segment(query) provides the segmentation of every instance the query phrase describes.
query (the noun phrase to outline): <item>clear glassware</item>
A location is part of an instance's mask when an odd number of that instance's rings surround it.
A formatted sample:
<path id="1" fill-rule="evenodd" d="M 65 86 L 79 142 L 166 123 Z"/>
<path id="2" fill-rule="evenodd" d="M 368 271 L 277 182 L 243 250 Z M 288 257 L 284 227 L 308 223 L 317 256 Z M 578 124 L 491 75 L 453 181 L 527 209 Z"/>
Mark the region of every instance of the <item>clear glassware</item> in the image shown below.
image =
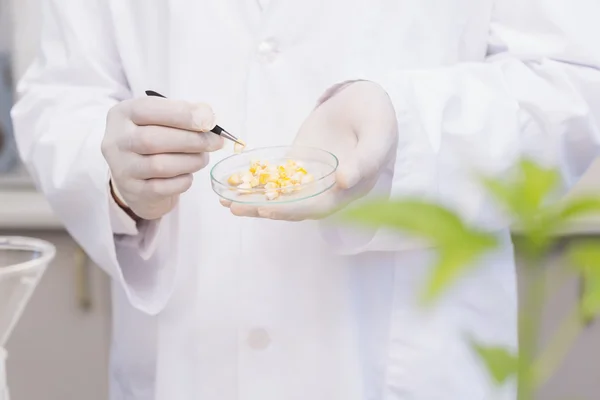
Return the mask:
<path id="1" fill-rule="evenodd" d="M 38 239 L 19 237 L 0 237 L 0 348 L 4 346 L 10 334 L 19 318 L 46 268 L 55 255 L 55 248 L 52 244 Z"/>
<path id="2" fill-rule="evenodd" d="M 335 155 L 322 149 L 307 147 L 279 146 L 281 147 L 268 147 L 249 150 L 239 154 L 233 155 L 222 160 L 211 169 L 211 181 L 213 190 L 222 198 L 233 202 L 256 205 L 270 205 L 284 203 L 296 202 L 311 198 L 323 193 L 335 186 L 335 175 L 339 162 Z M 315 178 L 312 182 L 296 186 L 294 191 L 288 194 L 284 194 L 273 200 L 267 200 L 266 195 L 267 190 L 263 188 L 241 189 L 231 185 L 227 181 L 232 174 L 247 171 L 253 161 L 267 161 L 272 165 L 284 165 L 288 160 L 293 160 L 300 163 Z"/>
<path id="3" fill-rule="evenodd" d="M 55 248 L 52 244 L 38 239 L 19 237 L 0 237 L 0 400 L 9 400 L 8 386 L 6 380 L 6 369 L 5 365 L 7 354 L 3 347 L 6 343 L 10 334 L 16 325 L 46 268 L 55 256 Z"/>

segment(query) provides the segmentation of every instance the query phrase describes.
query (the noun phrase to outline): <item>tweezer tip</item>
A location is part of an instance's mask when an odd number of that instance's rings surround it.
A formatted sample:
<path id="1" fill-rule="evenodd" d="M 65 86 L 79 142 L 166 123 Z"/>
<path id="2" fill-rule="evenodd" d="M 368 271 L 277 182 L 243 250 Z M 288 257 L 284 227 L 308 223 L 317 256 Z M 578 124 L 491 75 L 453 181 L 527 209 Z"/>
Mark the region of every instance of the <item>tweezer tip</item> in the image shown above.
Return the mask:
<path id="1" fill-rule="evenodd" d="M 244 143 L 243 143 L 233 135 L 224 129 L 222 129 L 221 137 L 222 136 L 240 145 L 244 146 Z"/>

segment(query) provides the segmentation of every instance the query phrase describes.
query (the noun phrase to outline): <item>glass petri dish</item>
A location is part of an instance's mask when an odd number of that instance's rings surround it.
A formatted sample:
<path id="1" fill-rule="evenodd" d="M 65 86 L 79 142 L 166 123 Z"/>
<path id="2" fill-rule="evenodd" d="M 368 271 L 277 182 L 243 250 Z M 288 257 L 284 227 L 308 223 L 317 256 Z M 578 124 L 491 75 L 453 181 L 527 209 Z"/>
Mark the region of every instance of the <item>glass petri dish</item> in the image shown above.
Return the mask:
<path id="1" fill-rule="evenodd" d="M 222 160 L 211 169 L 211 182 L 213 190 L 222 198 L 232 202 L 257 205 L 269 205 L 301 201 L 321 194 L 331 189 L 336 184 L 335 175 L 339 162 L 335 155 L 325 150 L 309 147 L 281 146 L 277 147 L 268 147 L 249 150 L 242 153 L 233 155 Z M 268 200 L 266 196 L 267 190 L 263 188 L 241 189 L 231 185 L 227 181 L 232 174 L 247 171 L 253 161 L 268 162 L 272 165 L 279 165 L 284 164 L 290 159 L 299 163 L 315 178 L 312 182 L 296 186 L 294 192 L 287 194 L 282 194 L 274 200 Z"/>

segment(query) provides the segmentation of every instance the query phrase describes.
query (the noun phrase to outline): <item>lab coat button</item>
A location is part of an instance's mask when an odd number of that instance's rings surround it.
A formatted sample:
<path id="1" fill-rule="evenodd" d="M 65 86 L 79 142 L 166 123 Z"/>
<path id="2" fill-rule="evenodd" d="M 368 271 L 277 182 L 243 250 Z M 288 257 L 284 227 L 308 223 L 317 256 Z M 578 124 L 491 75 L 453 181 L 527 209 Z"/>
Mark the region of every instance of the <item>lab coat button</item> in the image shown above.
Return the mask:
<path id="1" fill-rule="evenodd" d="M 263 61 L 268 62 L 272 62 L 275 58 L 278 52 L 278 49 L 276 44 L 273 40 L 269 39 L 261 42 L 258 47 L 259 56 Z"/>
<path id="2" fill-rule="evenodd" d="M 270 345 L 271 339 L 269 335 L 266 330 L 262 329 L 253 329 L 249 334 L 247 340 L 249 346 L 253 349 L 257 350 L 261 350 L 265 349 Z"/>

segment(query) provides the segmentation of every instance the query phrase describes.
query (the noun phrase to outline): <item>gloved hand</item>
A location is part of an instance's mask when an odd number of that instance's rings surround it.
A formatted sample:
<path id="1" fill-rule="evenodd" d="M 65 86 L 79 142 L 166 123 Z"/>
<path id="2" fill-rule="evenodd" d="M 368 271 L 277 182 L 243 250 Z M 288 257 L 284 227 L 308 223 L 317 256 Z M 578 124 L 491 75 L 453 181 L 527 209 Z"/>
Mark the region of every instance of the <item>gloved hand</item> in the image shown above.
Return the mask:
<path id="1" fill-rule="evenodd" d="M 208 105 L 160 98 L 146 97 L 122 102 L 113 108 L 108 114 L 106 130 L 102 144 L 102 152 L 109 166 L 112 177 L 112 185 L 127 207 L 140 218 L 148 220 L 158 219 L 173 209 L 177 203 L 180 194 L 191 188 L 194 173 L 207 166 L 209 159 L 208 153 L 223 148 L 223 138 L 209 131 L 215 126 L 215 115 Z"/>
<path id="2" fill-rule="evenodd" d="M 383 169 L 392 159 L 396 152 L 398 136 L 397 119 L 394 107 L 387 93 L 377 84 L 366 81 L 357 81 L 340 88 L 330 98 L 326 98 L 308 117 L 297 134 L 294 145 L 316 147 L 329 151 L 338 157 L 339 165 L 334 188 L 316 197 L 293 203 L 255 206 L 221 200 L 221 204 L 229 208 L 234 215 L 294 221 L 322 218 L 366 194 L 373 188 Z"/>

